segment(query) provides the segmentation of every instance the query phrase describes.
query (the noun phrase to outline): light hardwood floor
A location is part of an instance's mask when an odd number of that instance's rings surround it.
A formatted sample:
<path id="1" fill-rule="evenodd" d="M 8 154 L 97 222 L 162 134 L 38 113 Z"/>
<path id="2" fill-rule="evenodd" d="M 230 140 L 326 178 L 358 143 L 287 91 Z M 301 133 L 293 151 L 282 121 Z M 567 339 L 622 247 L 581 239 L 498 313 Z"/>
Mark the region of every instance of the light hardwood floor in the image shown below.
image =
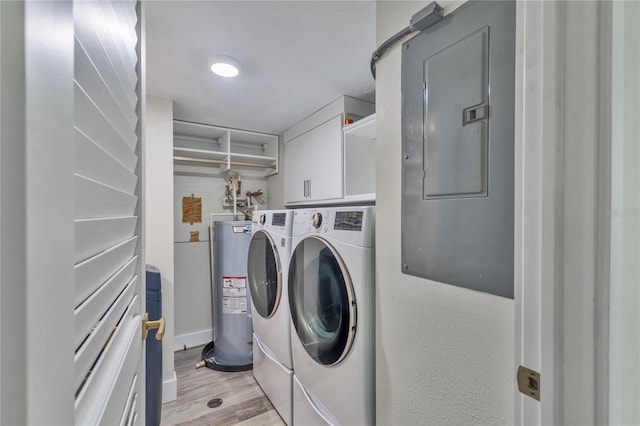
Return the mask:
<path id="1" fill-rule="evenodd" d="M 235 373 L 219 372 L 207 368 L 195 369 L 195 365 L 200 359 L 202 347 L 175 352 L 175 367 L 177 378 L 177 400 L 162 405 L 162 418 L 161 422 L 163 426 L 180 425 L 203 425 L 228 426 L 232 425 L 253 426 L 286 426 L 254 379 L 251 371 Z M 223 404 L 216 408 L 209 408 L 206 403 L 214 398 L 223 398 Z"/>

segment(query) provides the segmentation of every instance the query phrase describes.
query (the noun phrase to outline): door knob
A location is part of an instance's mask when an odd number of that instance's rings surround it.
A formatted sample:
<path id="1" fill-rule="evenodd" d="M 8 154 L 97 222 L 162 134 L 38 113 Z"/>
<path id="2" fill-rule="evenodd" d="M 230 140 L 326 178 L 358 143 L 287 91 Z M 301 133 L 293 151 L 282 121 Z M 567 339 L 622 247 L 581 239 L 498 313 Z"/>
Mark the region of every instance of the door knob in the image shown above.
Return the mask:
<path id="1" fill-rule="evenodd" d="M 148 331 L 154 329 L 158 330 L 155 336 L 156 340 L 162 340 L 164 335 L 165 329 L 165 319 L 163 318 L 153 321 L 148 320 L 148 313 L 145 313 L 142 319 L 142 339 L 145 340 L 147 339 Z"/>

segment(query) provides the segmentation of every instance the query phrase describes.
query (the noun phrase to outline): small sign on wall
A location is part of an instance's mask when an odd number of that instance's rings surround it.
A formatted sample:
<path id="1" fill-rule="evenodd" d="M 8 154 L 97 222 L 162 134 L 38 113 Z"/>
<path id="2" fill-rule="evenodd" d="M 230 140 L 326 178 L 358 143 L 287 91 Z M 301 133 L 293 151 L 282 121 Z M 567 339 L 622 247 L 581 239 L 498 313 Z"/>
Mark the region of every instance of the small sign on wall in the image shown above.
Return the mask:
<path id="1" fill-rule="evenodd" d="M 191 197 L 182 197 L 182 222 L 191 224 L 196 223 L 202 223 L 202 198 L 196 197 L 191 193 Z"/>

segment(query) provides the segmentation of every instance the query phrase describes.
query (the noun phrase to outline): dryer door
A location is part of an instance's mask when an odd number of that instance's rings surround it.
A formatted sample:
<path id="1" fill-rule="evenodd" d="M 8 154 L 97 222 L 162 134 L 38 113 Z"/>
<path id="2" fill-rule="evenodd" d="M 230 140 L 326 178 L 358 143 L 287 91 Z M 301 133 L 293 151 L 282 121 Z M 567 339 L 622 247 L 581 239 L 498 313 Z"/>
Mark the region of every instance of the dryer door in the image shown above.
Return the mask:
<path id="1" fill-rule="evenodd" d="M 334 248 L 326 240 L 313 236 L 300 241 L 293 253 L 289 270 L 289 299 L 292 321 L 298 336 L 307 353 L 317 362 L 324 365 L 336 365 L 349 353 L 356 330 L 356 303 L 352 284 L 344 263 Z"/>
<path id="2" fill-rule="evenodd" d="M 258 314 L 264 318 L 268 318 L 274 315 L 279 305 L 282 289 L 282 276 L 280 263 L 277 248 L 269 234 L 261 230 L 254 232 L 250 243 L 248 255 L 248 276 L 251 299 Z"/>

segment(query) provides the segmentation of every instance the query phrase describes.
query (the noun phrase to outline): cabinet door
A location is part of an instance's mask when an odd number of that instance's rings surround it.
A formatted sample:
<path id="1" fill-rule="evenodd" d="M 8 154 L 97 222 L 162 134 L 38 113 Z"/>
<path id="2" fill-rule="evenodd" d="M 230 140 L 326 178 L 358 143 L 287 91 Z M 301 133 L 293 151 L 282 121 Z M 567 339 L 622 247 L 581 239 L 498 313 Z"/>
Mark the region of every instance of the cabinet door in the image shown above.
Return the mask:
<path id="1" fill-rule="evenodd" d="M 306 162 L 310 171 L 310 181 L 308 189 L 308 199 L 314 201 L 342 198 L 343 192 L 343 148 L 342 115 L 339 115 L 308 132 L 309 137 L 305 142 Z"/>
<path id="2" fill-rule="evenodd" d="M 286 170 L 285 195 L 287 203 L 306 201 L 317 201 L 341 198 L 343 177 L 342 164 L 342 115 L 339 115 L 288 142 L 285 147 L 285 166 Z"/>
<path id="3" fill-rule="evenodd" d="M 304 142 L 306 134 L 304 134 L 288 142 L 285 146 L 285 160 L 284 164 L 285 176 L 284 188 L 285 192 L 285 203 L 301 202 L 306 200 L 306 182 L 309 178 L 308 169 L 304 163 L 305 157 L 305 144 Z"/>

